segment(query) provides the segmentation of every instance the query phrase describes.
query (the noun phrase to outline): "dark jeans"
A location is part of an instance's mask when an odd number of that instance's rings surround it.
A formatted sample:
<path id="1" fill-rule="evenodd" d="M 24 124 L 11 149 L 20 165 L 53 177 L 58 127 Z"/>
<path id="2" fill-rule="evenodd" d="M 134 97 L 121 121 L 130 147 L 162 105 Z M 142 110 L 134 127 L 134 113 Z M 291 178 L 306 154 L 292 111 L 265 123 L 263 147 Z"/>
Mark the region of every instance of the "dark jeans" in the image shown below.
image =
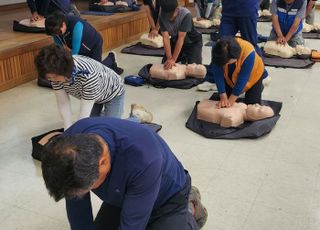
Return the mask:
<path id="1" fill-rule="evenodd" d="M 202 64 L 202 40 L 201 40 L 195 43 L 189 44 L 187 44 L 183 45 L 183 46 L 178 57 L 176 63 L 180 62 L 183 64 L 190 64 L 194 63 L 198 64 Z M 173 42 L 171 42 L 171 51 L 173 55 L 174 49 L 176 44 Z M 162 62 L 163 64 L 167 60 L 166 55 L 164 55 Z"/>
<path id="2" fill-rule="evenodd" d="M 187 176 L 187 181 L 185 187 L 181 191 L 177 193 L 172 197 L 163 205 L 152 212 L 151 216 L 147 225 L 146 230 L 198 230 L 199 228 L 193 216 L 188 210 L 188 199 L 191 187 L 191 179 L 188 173 Z M 94 222 L 97 230 L 119 230 L 121 208 L 117 207 L 104 203 L 103 202 L 100 209 Z"/>
<path id="3" fill-rule="evenodd" d="M 220 37 L 226 36 L 230 36 L 234 37 L 239 30 L 241 34 L 241 36 L 244 40 L 248 41 L 254 46 L 257 53 L 262 57 L 262 53 L 260 48 L 258 47 L 257 42 L 258 35 L 257 34 L 257 15 L 255 15 L 248 17 L 235 17 L 222 15 L 219 34 L 220 32 Z"/>
<path id="4" fill-rule="evenodd" d="M 261 104 L 261 95 L 264 88 L 263 83 L 263 77 L 261 77 L 249 90 L 245 92 L 245 103 L 248 104 L 257 104 L 255 103 Z M 225 81 L 225 85 L 226 93 L 228 96 L 228 97 L 232 94 L 232 90 L 233 90 Z"/>

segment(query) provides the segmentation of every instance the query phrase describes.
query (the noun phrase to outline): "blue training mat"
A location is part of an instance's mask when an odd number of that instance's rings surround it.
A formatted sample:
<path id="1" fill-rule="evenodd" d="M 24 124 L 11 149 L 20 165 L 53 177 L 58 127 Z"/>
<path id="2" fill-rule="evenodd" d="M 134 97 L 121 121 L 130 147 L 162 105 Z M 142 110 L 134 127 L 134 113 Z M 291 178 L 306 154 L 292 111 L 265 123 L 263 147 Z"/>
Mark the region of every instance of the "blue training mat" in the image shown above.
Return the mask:
<path id="1" fill-rule="evenodd" d="M 113 13 L 103 12 L 93 11 L 81 11 L 80 14 L 87 15 L 103 16 L 107 16 L 115 14 Z"/>

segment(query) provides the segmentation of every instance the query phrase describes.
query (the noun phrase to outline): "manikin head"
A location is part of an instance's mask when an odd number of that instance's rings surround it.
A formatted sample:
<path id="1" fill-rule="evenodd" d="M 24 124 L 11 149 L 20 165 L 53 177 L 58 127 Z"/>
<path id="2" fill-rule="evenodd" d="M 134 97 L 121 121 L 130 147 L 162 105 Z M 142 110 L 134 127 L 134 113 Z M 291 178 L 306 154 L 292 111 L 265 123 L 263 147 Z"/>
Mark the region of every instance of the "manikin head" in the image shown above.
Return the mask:
<path id="1" fill-rule="evenodd" d="M 48 16 L 45 21 L 45 25 L 46 33 L 49 35 L 61 35 L 65 33 L 67 29 L 66 21 L 66 17 L 63 13 L 59 11 L 55 11 L 55 12 Z"/>
<path id="2" fill-rule="evenodd" d="M 248 105 L 246 113 L 246 120 L 251 121 L 253 121 L 263 119 L 274 116 L 274 112 L 272 108 L 271 107 L 258 104 L 252 104 Z"/>
<path id="3" fill-rule="evenodd" d="M 213 48 L 212 51 L 212 64 L 218 65 L 219 66 L 223 66 L 227 64 L 231 64 L 237 61 L 237 60 L 240 56 L 241 51 L 241 47 L 240 46 L 234 37 L 226 36 L 228 37 L 222 37 L 216 44 Z"/>
<path id="4" fill-rule="evenodd" d="M 172 21 L 174 21 L 177 15 L 178 11 L 177 9 L 178 5 L 178 1 L 176 0 L 160 0 L 161 14 L 160 16 L 165 19 Z"/>
<path id="5" fill-rule="evenodd" d="M 65 82 L 71 80 L 71 75 L 73 68 L 73 60 L 72 55 L 63 48 L 63 47 L 55 45 L 51 45 L 40 50 L 39 54 L 35 57 L 35 64 L 38 71 L 40 77 L 50 81 L 57 82 Z"/>
<path id="6" fill-rule="evenodd" d="M 200 77 L 202 78 L 206 76 L 207 72 L 206 68 L 205 66 L 200 64 L 192 63 L 193 64 L 188 64 L 186 68 L 186 74 L 187 76 Z"/>
<path id="7" fill-rule="evenodd" d="M 77 197 L 81 197 L 90 191 L 90 190 L 98 188 L 105 180 L 110 171 L 111 167 L 110 153 L 107 144 L 100 136 L 93 134 L 78 134 L 71 136 L 66 136 L 62 135 L 52 139 L 45 146 L 42 155 L 42 172 L 45 183 L 50 195 L 57 201 L 61 200 L 63 198 L 69 199 Z"/>

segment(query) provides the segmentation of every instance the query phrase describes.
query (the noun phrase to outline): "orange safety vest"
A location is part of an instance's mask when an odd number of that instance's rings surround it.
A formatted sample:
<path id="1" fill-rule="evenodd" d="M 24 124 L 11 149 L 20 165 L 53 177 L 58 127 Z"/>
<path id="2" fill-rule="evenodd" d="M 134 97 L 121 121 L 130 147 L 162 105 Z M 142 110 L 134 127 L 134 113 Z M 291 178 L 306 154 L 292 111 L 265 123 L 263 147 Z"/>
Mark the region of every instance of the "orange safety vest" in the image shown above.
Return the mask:
<path id="1" fill-rule="evenodd" d="M 239 44 L 241 48 L 241 51 L 240 56 L 234 64 L 236 65 L 235 69 L 230 80 L 229 75 L 229 64 L 227 64 L 223 67 L 224 69 L 224 77 L 228 85 L 232 88 L 234 87 L 236 83 L 244 61 L 251 52 L 255 50 L 252 44 L 240 38 L 235 38 L 236 40 Z M 256 53 L 253 67 L 250 74 L 249 79 L 243 90 L 245 92 L 251 88 L 262 76 L 264 71 L 264 64 L 262 58 Z"/>

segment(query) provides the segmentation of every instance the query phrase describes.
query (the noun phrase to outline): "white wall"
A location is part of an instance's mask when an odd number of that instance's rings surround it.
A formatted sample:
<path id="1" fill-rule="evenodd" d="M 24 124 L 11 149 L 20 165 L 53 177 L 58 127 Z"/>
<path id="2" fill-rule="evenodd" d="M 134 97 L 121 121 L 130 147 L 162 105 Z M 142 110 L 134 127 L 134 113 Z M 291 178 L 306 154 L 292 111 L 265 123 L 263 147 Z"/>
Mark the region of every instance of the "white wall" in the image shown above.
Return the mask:
<path id="1" fill-rule="evenodd" d="M 27 1 L 25 0 L 0 0 L 0 5 L 5 5 L 17 3 L 22 3 Z"/>

